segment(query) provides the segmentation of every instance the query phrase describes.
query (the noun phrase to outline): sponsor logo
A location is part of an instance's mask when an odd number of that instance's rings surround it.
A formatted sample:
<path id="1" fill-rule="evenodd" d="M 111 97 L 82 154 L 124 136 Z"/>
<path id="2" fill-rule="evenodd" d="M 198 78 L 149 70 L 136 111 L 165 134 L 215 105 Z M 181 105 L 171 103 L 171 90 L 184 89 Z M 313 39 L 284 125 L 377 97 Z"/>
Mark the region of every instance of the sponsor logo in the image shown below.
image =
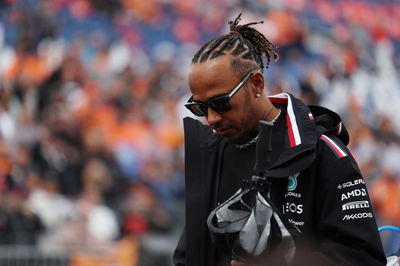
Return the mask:
<path id="1" fill-rule="evenodd" d="M 355 202 L 350 202 L 342 205 L 342 209 L 343 211 L 346 210 L 356 209 L 365 208 L 369 208 L 369 202 L 367 201 L 353 201 Z"/>
<path id="2" fill-rule="evenodd" d="M 296 213 L 299 214 L 303 213 L 303 205 L 301 204 L 289 203 L 285 203 L 287 204 L 283 206 L 283 213 L 288 213 L 288 212 L 292 213 Z"/>
<path id="3" fill-rule="evenodd" d="M 301 193 L 292 192 L 288 192 L 285 194 L 285 198 L 288 197 L 292 197 L 301 198 L 301 196 L 302 198 Z"/>
<path id="4" fill-rule="evenodd" d="M 304 226 L 304 222 L 300 221 L 295 221 L 291 219 L 288 219 L 288 221 L 292 224 L 296 226 Z"/>
<path id="5" fill-rule="evenodd" d="M 346 215 L 343 217 L 343 221 L 346 220 L 360 219 L 369 218 L 373 218 L 373 217 L 372 213 L 358 213 L 356 214 L 352 214 Z"/>
<path id="6" fill-rule="evenodd" d="M 300 174 L 298 173 L 295 174 L 289 177 L 288 182 L 288 186 L 287 190 L 290 191 L 292 191 L 296 189 L 298 181 L 297 183 L 297 176 Z"/>
<path id="7" fill-rule="evenodd" d="M 351 191 L 346 193 L 342 193 L 341 197 L 341 201 L 349 199 L 355 197 L 361 196 L 365 196 L 367 195 L 366 190 L 367 189 L 362 188 L 360 189 L 355 189 Z"/>
<path id="8" fill-rule="evenodd" d="M 339 184 L 337 188 L 341 190 L 341 189 L 346 188 L 347 188 L 357 185 L 361 184 L 365 184 L 365 181 L 361 178 L 356 180 L 346 182 L 342 184 Z"/>

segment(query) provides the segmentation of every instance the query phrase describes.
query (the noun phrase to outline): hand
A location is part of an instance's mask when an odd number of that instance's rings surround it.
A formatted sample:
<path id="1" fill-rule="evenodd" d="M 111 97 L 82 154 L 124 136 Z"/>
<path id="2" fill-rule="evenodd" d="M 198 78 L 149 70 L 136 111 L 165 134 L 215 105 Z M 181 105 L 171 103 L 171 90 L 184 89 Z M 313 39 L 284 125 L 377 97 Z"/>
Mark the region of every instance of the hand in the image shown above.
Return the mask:
<path id="1" fill-rule="evenodd" d="M 244 262 L 241 262 L 234 260 L 231 261 L 231 266 L 249 266 L 251 265 Z"/>

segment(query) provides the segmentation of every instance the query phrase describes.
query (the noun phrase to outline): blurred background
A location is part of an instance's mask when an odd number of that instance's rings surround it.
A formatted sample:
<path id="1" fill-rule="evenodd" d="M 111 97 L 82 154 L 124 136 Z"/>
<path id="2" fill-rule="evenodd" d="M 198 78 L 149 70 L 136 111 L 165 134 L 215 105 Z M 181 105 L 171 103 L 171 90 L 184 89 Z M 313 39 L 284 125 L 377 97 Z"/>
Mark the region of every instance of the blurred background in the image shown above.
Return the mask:
<path id="1" fill-rule="evenodd" d="M 187 74 L 191 58 L 204 42 L 222 33 L 227 33 L 228 22 L 243 11 L 243 23 L 264 20 L 263 24 L 256 26 L 269 40 L 279 46 L 280 61 L 271 63 L 266 73 L 268 94 L 290 92 L 309 104 L 318 104 L 332 109 L 341 115 L 350 133 L 350 149 L 357 160 L 367 184 L 379 224 L 400 226 L 400 1 L 391 0 L 190 0 L 0 0 L 0 264 L 5 265 L 71 265 L 75 266 L 108 265 L 171 265 L 171 256 L 183 224 L 184 176 L 182 117 L 189 115 L 182 105 L 189 97 Z M 387 254 L 398 249 L 400 240 L 398 235 L 382 234 Z"/>

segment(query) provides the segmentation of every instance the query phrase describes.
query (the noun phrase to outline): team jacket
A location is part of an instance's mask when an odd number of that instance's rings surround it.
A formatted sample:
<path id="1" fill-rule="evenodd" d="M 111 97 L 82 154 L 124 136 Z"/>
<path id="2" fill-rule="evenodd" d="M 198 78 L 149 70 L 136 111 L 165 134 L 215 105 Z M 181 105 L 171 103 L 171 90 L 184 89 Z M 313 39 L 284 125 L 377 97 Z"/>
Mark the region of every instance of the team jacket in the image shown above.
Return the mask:
<path id="1" fill-rule="evenodd" d="M 268 167 L 266 174 L 272 182 L 271 199 L 282 214 L 299 232 L 296 241 L 298 245 L 292 265 L 316 265 L 320 266 L 331 265 L 386 265 L 386 261 L 365 182 L 355 161 L 346 146 L 349 140 L 348 134 L 337 114 L 325 108 L 316 106 L 307 106 L 291 95 L 286 93 L 269 97 L 271 102 L 284 110 L 286 127 L 284 146 L 277 161 Z M 225 142 L 223 138 L 212 133 L 212 129 L 191 118 L 185 118 L 185 182 L 186 196 L 185 209 L 186 213 L 185 226 L 174 255 L 174 265 L 214 265 L 214 248 L 206 223 L 208 215 L 215 206 L 216 193 L 215 189 Z M 270 265 L 267 260 L 261 265 Z"/>

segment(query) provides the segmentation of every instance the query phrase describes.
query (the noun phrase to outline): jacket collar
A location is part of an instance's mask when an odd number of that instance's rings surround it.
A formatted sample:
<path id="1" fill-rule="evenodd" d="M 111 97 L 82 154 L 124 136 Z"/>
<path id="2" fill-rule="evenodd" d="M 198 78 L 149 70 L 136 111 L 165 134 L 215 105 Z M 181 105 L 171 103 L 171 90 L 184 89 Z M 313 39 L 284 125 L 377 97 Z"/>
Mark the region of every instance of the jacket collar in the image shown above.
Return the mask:
<path id="1" fill-rule="evenodd" d="M 285 111 L 286 116 L 284 118 L 286 124 L 285 135 L 286 141 L 276 161 L 267 167 L 265 174 L 270 177 L 286 177 L 298 173 L 312 164 L 316 157 L 316 151 L 318 140 L 322 134 L 336 134 L 346 145 L 348 142 L 348 134 L 340 119 L 339 115 L 325 108 L 316 106 L 308 106 L 291 94 L 287 93 L 282 93 L 268 97 L 273 104 Z M 198 145 L 204 149 L 209 150 L 213 150 L 217 147 L 225 143 L 223 137 L 213 133 L 211 127 L 203 125 L 199 122 L 195 123 L 187 121 L 194 119 L 185 118 L 185 131 L 192 132 L 191 134 L 201 135 L 198 140 Z M 193 128 L 197 124 L 196 130 Z"/>

